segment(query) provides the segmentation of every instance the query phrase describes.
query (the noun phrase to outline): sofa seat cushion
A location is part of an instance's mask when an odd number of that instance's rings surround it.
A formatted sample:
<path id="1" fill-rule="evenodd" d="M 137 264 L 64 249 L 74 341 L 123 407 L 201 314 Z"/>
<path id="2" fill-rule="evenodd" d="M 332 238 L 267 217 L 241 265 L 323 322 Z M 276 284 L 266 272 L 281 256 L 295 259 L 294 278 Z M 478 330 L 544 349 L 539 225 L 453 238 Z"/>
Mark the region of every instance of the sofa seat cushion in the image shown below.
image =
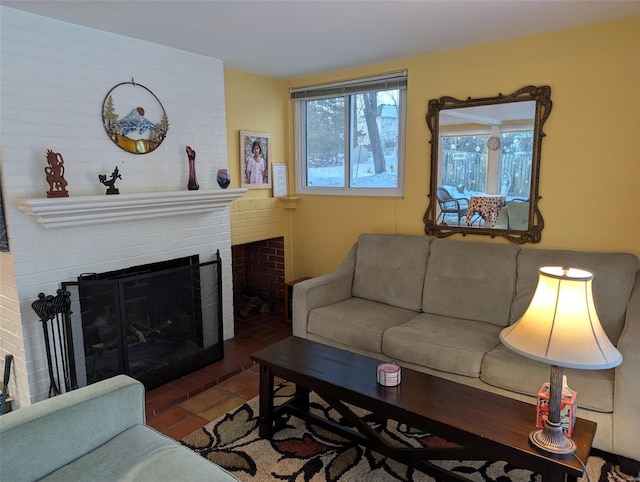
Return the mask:
<path id="1" fill-rule="evenodd" d="M 144 481 L 155 482 L 161 480 L 183 480 L 236 481 L 237 479 L 221 468 L 167 437 L 144 425 L 137 425 L 128 429 L 101 446 L 71 463 L 64 466 L 42 479 L 47 482 L 54 481 L 90 480 L 94 482 L 101 481 Z M 56 441 L 52 441 L 52 448 Z"/>
<path id="2" fill-rule="evenodd" d="M 384 335 L 382 350 L 385 355 L 397 361 L 403 361 L 443 371 L 476 378 L 480 376 L 481 365 L 484 354 L 494 348 L 499 342 L 498 336 L 501 327 L 492 324 L 462 319 L 452 318 L 424 313 L 401 325 L 388 329 Z"/>
<path id="3" fill-rule="evenodd" d="M 480 377 L 482 381 L 492 386 L 527 395 L 536 396 L 542 384 L 549 381 L 550 375 L 550 365 L 526 358 L 512 351 L 501 344 L 488 353 L 484 358 Z M 567 376 L 567 382 L 570 387 L 578 392 L 578 407 L 608 413 L 613 411 L 614 385 L 615 370 L 580 370 L 566 368 L 563 373 Z"/>
<path id="4" fill-rule="evenodd" d="M 422 304 L 422 295 L 431 238 L 423 236 L 376 234 L 363 234 L 358 239 L 356 264 L 352 290 L 353 296 L 379 302 L 414 311 L 419 311 Z"/>
<path id="5" fill-rule="evenodd" d="M 422 310 L 426 313 L 490 323 L 500 326 L 508 326 L 511 304 L 515 290 L 517 266 L 516 261 L 520 247 L 513 245 L 504 245 L 436 239 L 431 242 L 429 260 L 424 286 Z"/>
<path id="6" fill-rule="evenodd" d="M 388 328 L 402 324 L 416 316 L 416 312 L 377 302 L 354 297 L 335 304 L 314 309 L 309 313 L 308 332 L 340 343 L 349 346 L 370 352 L 381 353 L 383 334 Z"/>

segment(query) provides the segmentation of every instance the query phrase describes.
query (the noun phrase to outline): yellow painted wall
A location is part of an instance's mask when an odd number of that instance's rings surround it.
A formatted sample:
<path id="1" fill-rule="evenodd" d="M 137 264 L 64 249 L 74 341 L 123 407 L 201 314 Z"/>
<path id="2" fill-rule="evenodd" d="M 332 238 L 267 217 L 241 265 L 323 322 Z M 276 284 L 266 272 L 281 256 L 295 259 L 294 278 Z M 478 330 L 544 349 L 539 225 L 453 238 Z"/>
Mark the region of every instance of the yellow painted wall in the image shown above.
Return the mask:
<path id="1" fill-rule="evenodd" d="M 531 248 L 558 248 L 605 251 L 628 251 L 640 256 L 640 224 L 636 215 L 640 186 L 640 96 L 637 91 L 640 84 L 640 17 L 577 29 L 405 59 L 283 82 L 225 68 L 228 149 L 232 186 L 239 187 L 239 129 L 271 132 L 274 160 L 289 163 L 290 191 L 293 195 L 294 157 L 292 113 L 288 88 L 407 69 L 409 73 L 405 194 L 403 199 L 302 196 L 293 210 L 285 210 L 281 201 L 271 198 L 271 190 L 251 191 L 232 205 L 232 245 L 286 231 L 286 276 L 288 280 L 304 276 L 316 276 L 335 269 L 361 232 L 422 234 L 429 184 L 429 133 L 425 120 L 428 100 L 446 95 L 459 98 L 488 96 L 512 92 L 525 85 L 551 85 L 554 105 L 545 127 L 546 137 L 542 145 L 540 207 L 545 223 L 541 243 L 524 245 Z M 477 236 L 458 236 L 450 238 L 507 243 L 502 239 Z"/>
<path id="2" fill-rule="evenodd" d="M 225 69 L 225 100 L 228 156 L 228 168 L 231 178 L 231 187 L 241 187 L 240 130 L 264 132 L 271 134 L 271 145 L 270 162 L 287 163 L 287 153 L 284 123 L 285 111 L 285 93 L 283 81 L 255 75 L 231 69 Z M 272 198 L 272 189 L 251 189 L 239 199 L 233 202 L 230 209 L 231 227 L 231 245 L 238 245 L 283 236 L 285 244 L 285 279 L 292 279 L 293 264 L 291 260 L 293 255 L 290 224 L 290 212 L 282 201 Z"/>
<path id="3" fill-rule="evenodd" d="M 288 150 L 286 146 L 284 118 L 286 105 L 286 91 L 283 81 L 266 77 L 251 74 L 233 69 L 225 68 L 224 72 L 228 162 L 228 168 L 232 178 L 231 187 L 240 187 L 241 175 L 239 158 L 240 154 L 240 143 L 239 134 L 240 130 L 264 132 L 271 134 L 271 157 L 274 162 L 286 162 L 286 157 Z M 272 196 L 271 190 L 265 189 L 256 189 L 249 192 L 243 197 L 249 199 L 263 199 Z"/>
<path id="4" fill-rule="evenodd" d="M 411 58 L 289 81 L 285 87 L 296 87 L 405 69 L 408 73 L 408 98 L 405 195 L 403 199 L 302 196 L 292 216 L 294 277 L 319 275 L 335 269 L 361 232 L 373 232 L 422 234 L 429 182 L 429 133 L 425 120 L 428 100 L 446 95 L 458 98 L 491 96 L 500 93 L 510 93 L 525 85 L 551 85 L 553 108 L 545 127 L 546 136 L 542 146 L 539 205 L 545 222 L 541 243 L 527 247 L 632 252 L 640 256 L 640 224 L 637 216 L 640 194 L 640 57 L 640 16 L 611 23 Z M 287 103 L 285 117 L 290 137 L 293 131 L 291 104 Z M 508 241 L 469 235 L 466 239 L 499 242 Z M 293 160 L 293 142 L 288 144 L 289 158 Z M 464 239 L 458 235 L 451 239 Z"/>

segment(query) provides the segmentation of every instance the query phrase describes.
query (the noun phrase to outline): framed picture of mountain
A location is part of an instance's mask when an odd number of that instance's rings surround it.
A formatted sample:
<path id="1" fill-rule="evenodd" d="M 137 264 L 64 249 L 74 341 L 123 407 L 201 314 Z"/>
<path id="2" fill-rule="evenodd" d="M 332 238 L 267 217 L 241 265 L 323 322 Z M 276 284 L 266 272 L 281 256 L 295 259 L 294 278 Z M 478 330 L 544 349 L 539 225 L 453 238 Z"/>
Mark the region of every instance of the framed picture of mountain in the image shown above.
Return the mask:
<path id="1" fill-rule="evenodd" d="M 102 111 L 103 126 L 108 136 L 117 146 L 126 151 L 135 154 L 144 154 L 152 152 L 161 145 L 167 134 L 169 127 L 169 120 L 162 104 L 152 91 L 140 84 L 135 83 L 132 78 L 132 82 L 125 82 L 115 85 L 107 94 L 103 102 Z"/>

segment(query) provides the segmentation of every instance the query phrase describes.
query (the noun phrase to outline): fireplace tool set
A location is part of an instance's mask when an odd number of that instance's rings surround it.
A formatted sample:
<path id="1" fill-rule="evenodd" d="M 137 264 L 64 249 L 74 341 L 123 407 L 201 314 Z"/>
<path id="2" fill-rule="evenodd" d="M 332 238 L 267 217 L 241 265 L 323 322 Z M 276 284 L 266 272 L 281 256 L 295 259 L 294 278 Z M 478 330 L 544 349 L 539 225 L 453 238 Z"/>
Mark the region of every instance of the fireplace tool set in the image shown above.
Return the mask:
<path id="1" fill-rule="evenodd" d="M 56 296 L 39 293 L 38 299 L 32 303 L 32 307 L 42 322 L 50 381 L 49 397 L 58 395 L 62 393 L 62 382 L 64 382 L 65 392 L 78 388 L 75 372 L 75 365 L 73 357 L 73 343 L 67 315 L 71 314 L 70 305 L 70 293 L 58 288 Z"/>

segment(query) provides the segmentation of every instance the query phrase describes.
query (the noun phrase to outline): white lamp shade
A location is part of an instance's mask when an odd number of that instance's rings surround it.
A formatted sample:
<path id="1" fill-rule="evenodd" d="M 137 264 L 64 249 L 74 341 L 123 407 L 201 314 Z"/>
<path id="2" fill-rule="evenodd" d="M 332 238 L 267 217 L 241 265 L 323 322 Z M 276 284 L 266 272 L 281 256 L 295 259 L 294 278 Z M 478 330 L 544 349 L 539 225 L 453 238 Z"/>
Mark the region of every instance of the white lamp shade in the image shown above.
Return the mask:
<path id="1" fill-rule="evenodd" d="M 587 271 L 573 268 L 553 267 L 544 267 L 539 270 L 538 284 L 530 305 L 522 317 L 514 324 L 504 329 L 500 334 L 500 340 L 510 349 L 526 357 L 557 366 L 582 369 L 605 369 L 617 366 L 622 362 L 622 356 L 615 346 L 611 343 L 602 327 L 595 308 L 592 291 L 593 274 Z"/>

